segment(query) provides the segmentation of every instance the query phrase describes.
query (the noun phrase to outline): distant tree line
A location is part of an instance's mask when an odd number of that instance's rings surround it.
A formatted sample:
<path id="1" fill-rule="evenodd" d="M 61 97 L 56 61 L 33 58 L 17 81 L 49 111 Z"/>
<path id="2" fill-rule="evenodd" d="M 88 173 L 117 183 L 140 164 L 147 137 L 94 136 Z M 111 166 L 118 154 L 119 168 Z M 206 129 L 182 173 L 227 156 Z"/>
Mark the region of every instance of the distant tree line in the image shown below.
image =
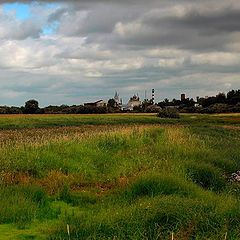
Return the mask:
<path id="1" fill-rule="evenodd" d="M 103 114 L 108 112 L 108 110 L 107 106 L 105 107 L 85 106 L 81 105 L 77 105 L 67 106 L 69 105 L 53 106 L 52 105 L 42 108 L 40 108 L 37 100 L 32 99 L 32 100 L 27 101 L 24 106 L 20 107 L 16 107 L 12 106 L 13 107 L 4 106 L 0 106 L 0 114 L 95 114 Z"/>
<path id="2" fill-rule="evenodd" d="M 214 97 L 202 98 L 199 99 L 199 103 L 202 107 L 202 109 L 200 109 L 200 112 L 207 113 L 216 113 L 235 112 L 240 112 L 240 89 L 238 90 L 232 90 L 227 93 L 227 95 L 223 93 L 220 93 Z"/>
<path id="3" fill-rule="evenodd" d="M 140 106 L 134 108 L 132 112 L 159 112 L 159 107 L 162 109 L 168 108 L 172 108 L 176 109 L 181 112 L 192 113 L 215 113 L 240 112 L 240 89 L 238 90 L 232 90 L 227 93 L 220 93 L 215 96 L 208 97 L 202 98 L 198 98 L 196 102 L 191 98 L 180 100 L 174 99 L 171 101 L 167 99 L 156 104 L 153 104 L 152 100 L 144 100 Z M 20 107 L 8 106 L 0 106 L 0 114 L 94 114 L 115 113 L 124 112 L 114 101 L 114 99 L 109 99 L 108 104 L 105 106 L 100 107 L 92 106 L 77 105 L 67 106 L 69 105 L 53 106 L 51 105 L 40 109 L 38 101 L 33 99 L 26 102 L 24 106 Z"/>
<path id="4" fill-rule="evenodd" d="M 177 108 L 180 112 L 191 113 L 217 113 L 240 112 L 240 89 L 238 90 L 232 90 L 227 93 L 228 94 L 222 93 L 220 93 L 215 96 L 208 97 L 202 98 L 197 98 L 197 102 L 192 99 L 188 99 L 180 100 L 173 99 L 171 102 L 167 99 L 157 104 L 163 108 Z"/>

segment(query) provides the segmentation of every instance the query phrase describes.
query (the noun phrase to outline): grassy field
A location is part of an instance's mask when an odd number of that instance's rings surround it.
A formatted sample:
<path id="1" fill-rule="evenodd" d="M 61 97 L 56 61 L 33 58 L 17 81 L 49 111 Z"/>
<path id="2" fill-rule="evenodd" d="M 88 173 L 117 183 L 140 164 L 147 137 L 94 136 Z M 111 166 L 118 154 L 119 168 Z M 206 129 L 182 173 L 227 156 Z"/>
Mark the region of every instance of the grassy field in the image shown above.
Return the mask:
<path id="1" fill-rule="evenodd" d="M 175 120 L 161 119 L 152 114 L 122 114 L 118 115 L 6 115 L 0 117 L 0 240 L 49 239 L 65 239 L 69 240 L 82 239 L 147 239 L 151 240 L 160 239 L 197 240 L 240 239 L 240 184 L 230 180 L 230 175 L 240 169 L 240 114 L 204 115 L 186 114 Z"/>
<path id="2" fill-rule="evenodd" d="M 69 114 L 69 115 L 64 114 L 52 115 L 45 114 L 43 115 L 0 115 L 0 129 L 15 129 L 38 128 L 63 127 L 73 126 L 96 125 L 120 125 L 149 124 L 182 124 L 209 125 L 220 125 L 227 124 L 236 125 L 240 126 L 240 114 L 221 114 L 217 115 L 197 114 L 182 114 L 180 119 L 162 119 L 154 117 L 157 114 L 113 114 L 97 115 L 99 114 L 73 115 Z"/>

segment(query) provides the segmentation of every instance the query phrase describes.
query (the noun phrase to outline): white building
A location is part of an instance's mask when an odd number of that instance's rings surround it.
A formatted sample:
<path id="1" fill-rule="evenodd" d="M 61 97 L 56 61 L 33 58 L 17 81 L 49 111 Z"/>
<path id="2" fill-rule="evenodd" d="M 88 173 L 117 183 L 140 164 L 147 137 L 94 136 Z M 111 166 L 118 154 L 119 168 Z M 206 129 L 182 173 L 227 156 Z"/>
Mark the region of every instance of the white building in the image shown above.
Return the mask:
<path id="1" fill-rule="evenodd" d="M 140 97 L 139 99 L 138 95 L 134 95 L 134 96 L 129 99 L 131 100 L 129 100 L 125 110 L 133 111 L 134 109 L 134 107 L 139 107 L 141 104 Z"/>

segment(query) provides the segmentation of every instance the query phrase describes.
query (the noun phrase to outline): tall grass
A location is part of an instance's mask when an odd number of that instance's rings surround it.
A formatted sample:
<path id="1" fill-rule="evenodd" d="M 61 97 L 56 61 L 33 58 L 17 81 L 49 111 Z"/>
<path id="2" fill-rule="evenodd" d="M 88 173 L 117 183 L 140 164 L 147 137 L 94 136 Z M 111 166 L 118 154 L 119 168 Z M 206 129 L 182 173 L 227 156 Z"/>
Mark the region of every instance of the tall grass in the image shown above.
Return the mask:
<path id="1" fill-rule="evenodd" d="M 71 239 L 169 239 L 173 232 L 176 239 L 223 239 L 227 231 L 228 239 L 240 239 L 240 210 L 239 185 L 229 181 L 229 175 L 240 168 L 239 132 L 219 126 L 201 126 L 197 124 L 186 126 L 169 125 L 161 126 L 157 125 L 105 126 L 69 128 L 51 130 L 46 136 L 38 129 L 21 130 L 17 136 L 3 131 L 0 143 L 0 229 L 2 224 L 11 224 L 12 228 L 30 228 L 35 223 L 45 223 L 44 227 L 38 227 L 49 239 L 69 239 L 69 233 Z M 6 141 L 8 134 L 12 136 L 13 141 Z M 104 122 L 109 120 L 107 115 Z"/>

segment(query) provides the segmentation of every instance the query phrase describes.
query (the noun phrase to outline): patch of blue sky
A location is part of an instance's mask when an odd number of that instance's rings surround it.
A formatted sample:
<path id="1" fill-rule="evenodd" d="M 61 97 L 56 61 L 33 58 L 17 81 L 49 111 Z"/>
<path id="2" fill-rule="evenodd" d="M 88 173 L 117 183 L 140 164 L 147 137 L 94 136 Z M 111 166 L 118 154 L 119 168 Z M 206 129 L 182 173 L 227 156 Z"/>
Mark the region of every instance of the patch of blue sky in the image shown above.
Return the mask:
<path id="1" fill-rule="evenodd" d="M 56 9 L 59 5 L 59 3 L 46 3 L 45 6 L 46 8 L 51 9 Z"/>
<path id="2" fill-rule="evenodd" d="M 42 31 L 42 35 L 52 35 L 56 33 L 59 26 L 59 22 L 55 21 L 56 22 L 47 25 L 43 27 Z"/>
<path id="3" fill-rule="evenodd" d="M 17 19 L 20 20 L 27 20 L 25 19 L 31 18 L 31 7 L 33 7 L 35 3 L 36 4 L 40 4 L 36 2 L 28 3 L 19 3 L 15 2 L 17 3 L 7 3 L 3 4 L 3 10 L 7 13 L 15 12 L 16 16 Z M 50 9 L 55 9 L 60 6 L 59 5 L 58 3 L 40 3 L 45 7 L 43 8 Z"/>
<path id="4" fill-rule="evenodd" d="M 27 19 L 31 17 L 30 5 L 29 4 L 19 3 L 8 3 L 3 5 L 3 10 L 7 13 L 15 12 L 16 16 L 16 18 L 20 20 L 24 20 Z"/>
<path id="5" fill-rule="evenodd" d="M 45 35 L 52 35 L 56 33 L 59 26 L 59 22 L 56 21 L 42 27 L 42 33 L 43 37 Z M 43 8 L 50 9 L 56 9 L 61 5 L 58 3 L 40 3 L 45 7 Z"/>

